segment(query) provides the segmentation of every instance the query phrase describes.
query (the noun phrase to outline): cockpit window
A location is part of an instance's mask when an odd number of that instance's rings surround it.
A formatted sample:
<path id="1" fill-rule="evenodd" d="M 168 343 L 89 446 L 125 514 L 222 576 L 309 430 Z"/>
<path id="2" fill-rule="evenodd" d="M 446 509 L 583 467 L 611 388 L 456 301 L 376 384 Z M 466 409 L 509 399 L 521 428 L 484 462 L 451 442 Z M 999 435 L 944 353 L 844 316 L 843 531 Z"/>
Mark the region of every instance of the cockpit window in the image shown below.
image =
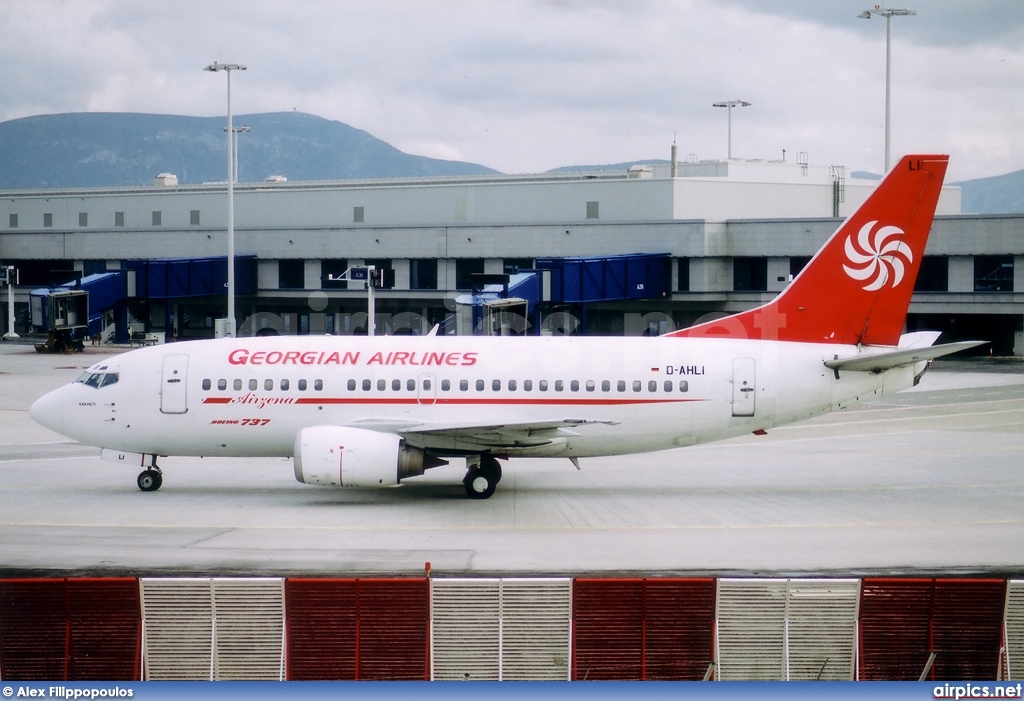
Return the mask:
<path id="1" fill-rule="evenodd" d="M 118 382 L 119 376 L 117 372 L 95 372 L 87 371 L 77 378 L 76 382 L 81 383 L 94 388 L 100 388 Z"/>

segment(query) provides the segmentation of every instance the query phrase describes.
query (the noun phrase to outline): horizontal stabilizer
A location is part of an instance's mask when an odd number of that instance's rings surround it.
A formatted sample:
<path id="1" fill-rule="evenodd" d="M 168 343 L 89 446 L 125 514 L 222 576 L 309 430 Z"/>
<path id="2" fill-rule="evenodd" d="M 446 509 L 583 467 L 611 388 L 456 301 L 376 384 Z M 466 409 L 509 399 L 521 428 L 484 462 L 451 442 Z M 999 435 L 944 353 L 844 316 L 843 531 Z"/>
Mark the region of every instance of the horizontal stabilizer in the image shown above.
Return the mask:
<path id="1" fill-rule="evenodd" d="M 894 368 L 940 357 L 982 345 L 988 341 L 965 341 L 935 346 L 903 349 L 887 352 L 867 354 L 825 361 L 824 365 L 829 368 L 835 370 L 878 372 Z"/>

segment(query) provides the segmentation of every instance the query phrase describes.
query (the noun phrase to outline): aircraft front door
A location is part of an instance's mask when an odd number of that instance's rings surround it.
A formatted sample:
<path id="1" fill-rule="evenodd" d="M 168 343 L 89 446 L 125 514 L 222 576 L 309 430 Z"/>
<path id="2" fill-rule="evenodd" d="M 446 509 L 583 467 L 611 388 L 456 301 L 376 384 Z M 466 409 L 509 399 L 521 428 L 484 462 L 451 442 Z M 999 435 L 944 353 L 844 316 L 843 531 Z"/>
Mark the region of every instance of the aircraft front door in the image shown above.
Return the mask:
<path id="1" fill-rule="evenodd" d="M 733 382 L 732 415 L 736 417 L 754 416 L 756 401 L 756 379 L 755 375 L 756 363 L 754 358 L 735 358 L 733 364 Z"/>
<path id="2" fill-rule="evenodd" d="M 161 392 L 161 412 L 167 414 L 183 414 L 187 412 L 187 374 L 188 356 L 184 354 L 174 354 L 165 356 L 162 369 Z"/>

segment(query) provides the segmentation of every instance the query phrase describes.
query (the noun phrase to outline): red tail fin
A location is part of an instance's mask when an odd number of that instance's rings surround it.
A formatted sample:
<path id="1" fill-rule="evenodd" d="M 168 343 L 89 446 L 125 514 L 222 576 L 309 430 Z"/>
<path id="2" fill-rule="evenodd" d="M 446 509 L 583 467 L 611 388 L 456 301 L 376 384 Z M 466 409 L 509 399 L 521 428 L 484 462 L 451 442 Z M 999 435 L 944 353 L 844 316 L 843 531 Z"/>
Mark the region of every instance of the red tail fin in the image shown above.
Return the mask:
<path id="1" fill-rule="evenodd" d="M 781 295 L 763 307 L 674 332 L 673 336 L 721 337 L 845 344 L 896 345 L 901 334 L 949 159 L 944 155 L 912 155 L 904 157 L 887 175 L 860 208 L 845 221 Z"/>

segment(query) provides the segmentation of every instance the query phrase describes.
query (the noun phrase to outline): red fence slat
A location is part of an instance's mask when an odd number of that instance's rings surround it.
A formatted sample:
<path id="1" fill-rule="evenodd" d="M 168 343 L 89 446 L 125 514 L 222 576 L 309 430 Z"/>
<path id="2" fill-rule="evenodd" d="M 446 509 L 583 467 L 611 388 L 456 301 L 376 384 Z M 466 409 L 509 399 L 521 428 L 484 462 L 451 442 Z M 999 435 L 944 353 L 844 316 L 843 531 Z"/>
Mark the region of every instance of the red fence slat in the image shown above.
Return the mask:
<path id="1" fill-rule="evenodd" d="M 644 620 L 645 680 L 702 680 L 713 658 L 716 592 L 715 579 L 647 579 L 644 586 Z"/>
<path id="2" fill-rule="evenodd" d="M 133 681 L 139 678 L 141 610 L 138 579 L 115 579 L 105 580 L 67 579 L 69 630 L 69 650 L 68 680 L 91 681 Z"/>
<path id="3" fill-rule="evenodd" d="M 642 680 L 642 619 L 643 579 L 619 580 L 579 579 L 574 582 L 573 597 L 574 643 L 573 678 L 580 680 Z"/>
<path id="4" fill-rule="evenodd" d="M 1005 580 L 939 580 L 935 583 L 932 643 L 936 656 L 932 671 L 934 680 L 991 680 L 996 679 L 1006 592 Z"/>
<path id="5" fill-rule="evenodd" d="M 8 681 L 64 680 L 66 672 L 67 621 L 64 580 L 12 580 L 0 581 L 0 677 Z"/>
<path id="6" fill-rule="evenodd" d="M 285 581 L 287 678 L 291 680 L 356 680 L 356 636 L 357 624 L 356 579 L 319 580 L 289 579 Z"/>

